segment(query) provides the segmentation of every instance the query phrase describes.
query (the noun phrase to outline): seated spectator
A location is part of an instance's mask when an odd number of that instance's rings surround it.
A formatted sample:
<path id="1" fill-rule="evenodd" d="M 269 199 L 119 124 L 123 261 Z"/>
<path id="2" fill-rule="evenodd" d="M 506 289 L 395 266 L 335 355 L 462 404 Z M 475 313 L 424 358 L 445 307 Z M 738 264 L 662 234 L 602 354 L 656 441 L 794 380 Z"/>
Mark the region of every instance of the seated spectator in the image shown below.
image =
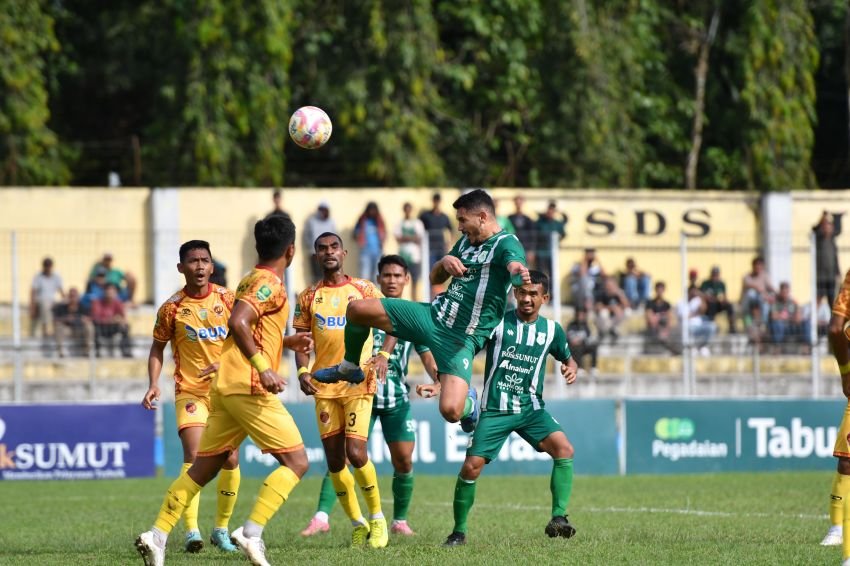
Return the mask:
<path id="1" fill-rule="evenodd" d="M 98 300 L 103 298 L 106 293 L 106 278 L 107 270 L 103 266 L 96 268 L 93 278 L 91 278 L 87 284 L 85 292 L 82 297 L 81 301 L 83 308 L 90 310 L 93 303 Z"/>
<path id="2" fill-rule="evenodd" d="M 369 202 L 357 222 L 354 229 L 354 236 L 360 248 L 359 252 L 360 278 L 375 282 L 377 278 L 377 265 L 383 253 L 383 247 L 386 236 L 386 229 L 384 221 L 375 202 Z"/>
<path id="3" fill-rule="evenodd" d="M 720 277 L 720 267 L 714 266 L 711 270 L 710 278 L 703 281 L 700 287 L 700 291 L 707 305 L 706 316 L 713 321 L 720 312 L 725 313 L 729 326 L 729 332 L 733 334 L 736 333 L 734 309 L 730 301 L 728 300 L 725 282 Z"/>
<path id="4" fill-rule="evenodd" d="M 82 351 L 85 356 L 90 355 L 94 342 L 94 328 L 88 310 L 81 304 L 79 291 L 73 287 L 69 289 L 66 301 L 58 304 L 54 307 L 54 317 L 56 328 L 56 339 L 59 357 L 68 357 L 67 343 L 70 338 L 82 344 Z"/>
<path id="5" fill-rule="evenodd" d="M 536 268 L 549 276 L 551 281 L 552 271 L 552 234 L 557 234 L 559 242 L 564 239 L 566 235 L 565 228 L 567 222 L 567 218 L 565 214 L 557 210 L 557 201 L 551 200 L 548 204 L 546 211 L 540 215 L 535 225 L 536 235 L 535 239 L 537 244 L 536 259 Z"/>
<path id="6" fill-rule="evenodd" d="M 53 310 L 57 294 L 64 299 L 63 282 L 59 274 L 53 271 L 53 260 L 48 257 L 42 260 L 42 270 L 34 276 L 32 283 L 29 303 L 31 320 L 30 335 L 35 336 L 39 327 L 44 338 L 52 336 L 54 331 Z"/>
<path id="7" fill-rule="evenodd" d="M 695 286 L 691 286 L 688 290 L 687 300 L 681 302 L 679 306 L 679 315 L 683 323 L 688 325 L 688 331 L 691 341 L 699 350 L 700 355 L 708 357 L 711 353 L 708 344 L 716 333 L 716 324 L 705 316 L 707 306 L 701 295 L 699 289 Z"/>
<path id="8" fill-rule="evenodd" d="M 119 297 L 118 287 L 110 282 L 106 287 L 104 297 L 93 301 L 91 308 L 91 317 L 94 325 L 96 354 L 99 358 L 101 354 L 101 348 L 106 342 L 111 356 L 114 352 L 114 339 L 116 335 L 120 336 L 119 346 L 124 357 L 131 357 L 131 345 L 129 337 L 129 329 L 124 306 Z"/>
<path id="9" fill-rule="evenodd" d="M 624 292 L 629 301 L 632 308 L 637 308 L 646 303 L 649 298 L 651 283 L 651 277 L 638 268 L 633 258 L 627 258 L 625 270 L 621 274 L 621 285 Z"/>
<path id="10" fill-rule="evenodd" d="M 570 272 L 572 299 L 575 309 L 593 310 L 595 295 L 601 295 L 603 290 L 602 282 L 605 274 L 603 269 L 597 260 L 595 248 L 587 248 L 584 252 L 584 256 L 582 260 L 574 265 Z"/>
<path id="11" fill-rule="evenodd" d="M 600 339 L 609 334 L 614 345 L 619 337 L 619 327 L 625 318 L 626 310 L 628 307 L 628 300 L 623 292 L 618 286 L 616 278 L 607 276 L 604 280 L 603 291 L 596 300 L 595 308 L 596 318 L 596 325 L 600 333 Z"/>
<path id="12" fill-rule="evenodd" d="M 121 270 L 113 266 L 113 255 L 109 252 L 105 252 L 100 262 L 95 263 L 90 272 L 89 281 L 93 281 L 99 271 L 105 270 L 105 279 L 106 283 L 115 285 L 119 292 L 119 297 L 121 301 L 132 303 L 136 286 L 136 278 L 130 273 Z"/>
<path id="13" fill-rule="evenodd" d="M 690 269 L 688 273 L 688 289 L 692 288 L 690 287 L 698 288 L 697 282 L 698 276 L 698 271 L 695 269 Z"/>
<path id="14" fill-rule="evenodd" d="M 647 301 L 644 314 L 646 323 L 647 350 L 651 350 L 652 346 L 659 345 L 676 354 L 681 353 L 680 341 L 673 334 L 673 316 L 671 304 L 663 297 L 666 291 L 666 283 L 658 281 L 655 285 L 655 296 Z"/>
<path id="15" fill-rule="evenodd" d="M 762 322 L 768 322 L 769 304 L 775 292 L 775 290 L 771 282 L 770 277 L 765 268 L 765 260 L 760 256 L 752 260 L 752 268 L 751 272 L 744 276 L 742 281 L 741 312 L 752 315 L 757 310 Z"/>
<path id="16" fill-rule="evenodd" d="M 779 291 L 770 307 L 769 318 L 769 327 L 771 339 L 777 353 L 781 352 L 785 344 L 806 344 L 808 340 L 808 322 L 802 319 L 800 307 L 790 294 L 790 283 L 782 282 L 779 287 Z"/>
<path id="17" fill-rule="evenodd" d="M 590 356 L 590 366 L 589 371 L 592 376 L 597 375 L 598 347 L 598 339 L 591 331 L 590 327 L 587 320 L 587 311 L 579 309 L 565 330 L 569 347 L 571 352 L 578 364 L 579 368 L 587 369 L 584 364 L 584 357 Z"/>

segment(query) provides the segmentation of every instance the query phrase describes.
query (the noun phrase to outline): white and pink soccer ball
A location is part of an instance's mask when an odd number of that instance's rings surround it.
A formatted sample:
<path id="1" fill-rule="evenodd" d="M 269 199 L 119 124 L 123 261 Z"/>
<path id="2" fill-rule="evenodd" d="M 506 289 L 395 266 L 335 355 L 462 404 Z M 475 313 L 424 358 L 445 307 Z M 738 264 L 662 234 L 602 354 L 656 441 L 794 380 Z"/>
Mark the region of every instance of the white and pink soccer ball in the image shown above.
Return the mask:
<path id="1" fill-rule="evenodd" d="M 332 123 L 327 114 L 320 108 L 313 106 L 304 106 L 295 111 L 289 120 L 289 133 L 293 141 L 299 146 L 306 149 L 316 149 L 321 147 L 330 139 L 332 131 Z"/>

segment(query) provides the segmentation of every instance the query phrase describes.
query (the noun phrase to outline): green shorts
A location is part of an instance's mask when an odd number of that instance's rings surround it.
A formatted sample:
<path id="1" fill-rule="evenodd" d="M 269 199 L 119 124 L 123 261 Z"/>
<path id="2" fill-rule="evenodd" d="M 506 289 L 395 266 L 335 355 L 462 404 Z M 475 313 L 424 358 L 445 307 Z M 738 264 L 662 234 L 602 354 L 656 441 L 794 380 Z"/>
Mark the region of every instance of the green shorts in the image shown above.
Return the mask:
<path id="1" fill-rule="evenodd" d="M 387 443 L 398 442 L 415 442 L 415 424 L 411 417 L 410 403 L 404 403 L 392 408 L 384 409 L 377 409 L 373 408 L 370 421 L 369 432 L 370 438 L 376 421 L 380 418 L 384 438 Z"/>
<path id="2" fill-rule="evenodd" d="M 393 326 L 392 334 L 400 339 L 429 348 L 434 356 L 438 373 L 458 376 L 469 383 L 471 379 L 473 358 L 484 342 L 478 337 L 469 336 L 461 332 L 449 330 L 433 319 L 431 305 L 427 303 L 421 303 L 395 298 L 382 298 L 381 302 Z"/>
<path id="3" fill-rule="evenodd" d="M 554 432 L 563 431 L 559 423 L 545 409 L 516 413 L 483 412 L 474 431 L 471 444 L 467 451 L 467 455 L 483 457 L 488 463 L 497 457 L 504 443 L 512 432 L 516 432 L 535 449 L 540 452 L 539 444 L 547 437 Z"/>

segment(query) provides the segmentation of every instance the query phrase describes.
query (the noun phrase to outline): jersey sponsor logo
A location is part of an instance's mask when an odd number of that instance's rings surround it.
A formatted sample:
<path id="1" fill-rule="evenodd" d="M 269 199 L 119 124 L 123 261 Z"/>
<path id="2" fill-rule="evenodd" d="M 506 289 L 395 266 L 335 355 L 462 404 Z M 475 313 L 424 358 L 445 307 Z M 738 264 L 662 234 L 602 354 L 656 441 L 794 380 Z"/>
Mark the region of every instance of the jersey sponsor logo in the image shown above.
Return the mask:
<path id="1" fill-rule="evenodd" d="M 517 372 L 525 374 L 530 374 L 533 370 L 533 368 L 529 366 L 527 367 L 516 365 L 511 364 L 511 361 L 507 359 L 503 359 L 499 365 L 499 369 L 504 369 L 510 371 Z"/>
<path id="2" fill-rule="evenodd" d="M 186 337 L 190 342 L 196 342 L 206 340 L 211 340 L 224 339 L 227 334 L 227 329 L 223 326 L 217 326 L 209 328 L 202 328 L 196 329 L 187 324 L 185 325 Z"/>
<path id="3" fill-rule="evenodd" d="M 272 291 L 268 285 L 264 284 L 257 290 L 256 295 L 257 299 L 262 302 L 266 301 L 272 296 Z"/>
<path id="4" fill-rule="evenodd" d="M 325 317 L 316 313 L 315 316 L 318 330 L 333 329 L 344 329 L 346 325 L 346 316 L 331 316 Z"/>
<path id="5" fill-rule="evenodd" d="M 518 394 L 522 394 L 523 390 L 522 384 L 524 380 L 523 377 L 513 374 L 503 376 L 501 380 L 497 384 L 498 389 Z"/>
<path id="6" fill-rule="evenodd" d="M 464 301 L 464 295 L 462 291 L 462 287 L 460 283 L 456 282 L 453 282 L 448 289 L 447 294 L 454 299 L 460 301 Z"/>
<path id="7" fill-rule="evenodd" d="M 516 361 L 525 362 L 536 364 L 539 358 L 538 356 L 530 354 L 526 354 L 516 353 L 516 346 L 511 346 L 504 350 L 503 349 L 502 355 L 506 358 L 508 358 Z"/>

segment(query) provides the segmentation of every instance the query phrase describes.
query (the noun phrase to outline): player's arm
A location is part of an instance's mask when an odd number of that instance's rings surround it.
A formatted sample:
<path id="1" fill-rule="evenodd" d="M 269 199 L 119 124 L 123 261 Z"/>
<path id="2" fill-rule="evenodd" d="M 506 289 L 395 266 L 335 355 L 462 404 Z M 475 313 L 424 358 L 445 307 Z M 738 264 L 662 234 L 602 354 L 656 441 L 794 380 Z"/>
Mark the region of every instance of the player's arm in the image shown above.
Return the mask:
<path id="1" fill-rule="evenodd" d="M 268 361 L 263 357 L 253 339 L 253 329 L 259 319 L 259 314 L 251 304 L 239 299 L 234 305 L 229 322 L 229 328 L 240 351 L 249 361 L 259 374 L 260 381 L 264 388 L 271 393 L 278 393 L 284 390 L 286 383 L 270 366 Z"/>
<path id="2" fill-rule="evenodd" d="M 556 322 L 555 337 L 553 341 L 554 350 L 549 350 L 555 358 L 561 362 L 560 372 L 568 385 L 574 383 L 577 377 L 578 365 L 569 348 L 567 340 L 566 334 L 560 324 Z"/>
<path id="3" fill-rule="evenodd" d="M 524 264 L 518 261 L 512 261 L 507 264 L 507 269 L 511 276 L 511 282 L 513 286 L 517 287 L 531 283 L 531 280 L 528 269 Z"/>
<path id="4" fill-rule="evenodd" d="M 315 394 L 318 390 L 312 382 L 312 375 L 309 370 L 311 357 L 309 353 L 296 352 L 295 355 L 299 385 L 303 393 L 309 396 Z M 301 332 L 305 330 L 297 327 L 296 331 Z"/>
<path id="5" fill-rule="evenodd" d="M 829 325 L 829 339 L 839 370 L 841 377 L 843 394 L 850 399 L 850 343 L 844 331 L 844 326 L 847 320 L 845 316 L 833 313 Z"/>
<path id="6" fill-rule="evenodd" d="M 467 270 L 460 259 L 452 255 L 447 255 L 435 264 L 430 273 L 430 280 L 433 285 L 440 285 L 449 279 L 449 277 L 455 277 L 462 276 Z"/>
<path id="7" fill-rule="evenodd" d="M 148 359 L 148 367 L 149 387 L 142 400 L 142 406 L 147 409 L 151 410 L 155 409 L 154 402 L 159 400 L 160 394 L 160 390 L 158 386 L 158 381 L 163 365 L 163 358 L 166 342 L 164 342 L 154 339 L 151 346 Z"/>

